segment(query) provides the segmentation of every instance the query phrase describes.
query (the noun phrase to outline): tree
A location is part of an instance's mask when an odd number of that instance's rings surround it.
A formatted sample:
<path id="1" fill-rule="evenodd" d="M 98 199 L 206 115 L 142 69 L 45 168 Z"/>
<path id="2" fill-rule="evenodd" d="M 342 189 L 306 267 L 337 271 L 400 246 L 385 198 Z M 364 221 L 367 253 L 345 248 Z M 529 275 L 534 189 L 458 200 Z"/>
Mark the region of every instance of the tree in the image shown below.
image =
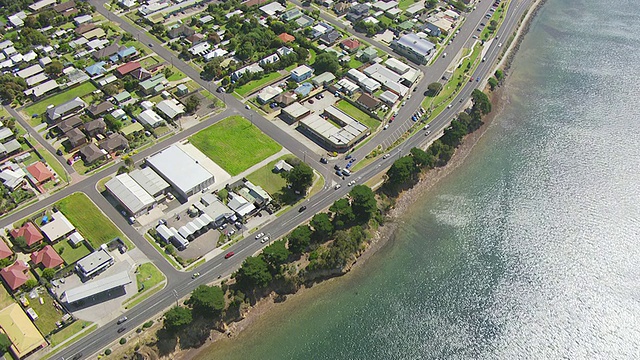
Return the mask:
<path id="1" fill-rule="evenodd" d="M 50 268 L 45 268 L 42 273 L 42 277 L 49 281 L 51 281 L 54 277 L 56 272 L 54 269 Z"/>
<path id="2" fill-rule="evenodd" d="M 441 83 L 437 82 L 433 82 L 428 85 L 428 96 L 434 97 L 435 96 L 441 91 L 443 86 Z"/>
<path id="3" fill-rule="evenodd" d="M 405 156 L 397 160 L 396 160 L 387 172 L 388 182 L 392 187 L 396 187 L 405 183 L 411 179 L 416 174 L 418 169 L 415 165 L 413 158 L 409 156 Z"/>
<path id="4" fill-rule="evenodd" d="M 162 38 L 165 33 L 165 27 L 161 24 L 156 24 L 152 26 L 150 33 L 154 35 L 159 38 Z"/>
<path id="5" fill-rule="evenodd" d="M 115 132 L 119 131 L 123 126 L 123 123 L 110 114 L 107 114 L 102 117 L 105 121 L 106 127 Z"/>
<path id="6" fill-rule="evenodd" d="M 308 225 L 300 225 L 291 232 L 288 237 L 288 247 L 291 252 L 295 254 L 300 254 L 306 250 L 310 243 L 312 232 Z"/>
<path id="7" fill-rule="evenodd" d="M 375 198 L 375 194 L 370 187 L 363 185 L 355 185 L 349 193 L 351 200 L 351 207 L 355 217 L 363 223 L 368 222 L 371 217 L 377 212 L 377 202 Z"/>
<path id="8" fill-rule="evenodd" d="M 498 84 L 498 80 L 494 77 L 490 77 L 488 80 L 488 85 L 489 83 L 490 88 L 492 91 L 496 88 Z"/>
<path id="9" fill-rule="evenodd" d="M 329 72 L 335 75 L 339 71 L 341 67 L 337 56 L 333 53 L 327 52 L 318 55 L 315 60 L 313 66 L 317 74 L 320 74 L 325 72 Z"/>
<path id="10" fill-rule="evenodd" d="M 63 70 L 63 65 L 60 61 L 54 60 L 44 68 L 45 73 L 51 76 L 57 76 L 61 74 Z"/>
<path id="11" fill-rule="evenodd" d="M 0 354 L 3 354 L 7 352 L 12 344 L 9 338 L 4 333 L 0 333 Z"/>
<path id="12" fill-rule="evenodd" d="M 342 229 L 351 224 L 355 219 L 355 215 L 351 206 L 349 202 L 346 198 L 336 200 L 329 209 L 333 214 L 333 219 L 334 225 L 336 229 Z"/>
<path id="13" fill-rule="evenodd" d="M 321 242 L 328 241 L 334 231 L 333 225 L 329 216 L 326 212 L 322 212 L 314 215 L 309 224 L 313 227 L 313 232 L 312 237 L 315 242 Z"/>
<path id="14" fill-rule="evenodd" d="M 472 99 L 474 104 L 473 107 L 474 111 L 480 111 L 481 114 L 485 115 L 491 112 L 491 103 L 488 98 L 486 94 L 481 91 L 475 88 L 472 93 Z"/>
<path id="15" fill-rule="evenodd" d="M 19 248 L 23 249 L 27 249 L 28 247 L 28 245 L 24 236 L 19 236 L 15 238 L 14 237 L 14 242 Z"/>
<path id="16" fill-rule="evenodd" d="M 217 313 L 224 309 L 225 305 L 224 292 L 219 286 L 213 286 L 201 285 L 194 289 L 187 303 L 193 307 L 194 311 L 202 313 Z"/>
<path id="17" fill-rule="evenodd" d="M 497 69 L 494 74 L 497 80 L 500 81 L 504 78 L 504 74 L 503 70 L 499 69 Z"/>
<path id="18" fill-rule="evenodd" d="M 200 100 L 195 94 L 190 96 L 187 100 L 185 105 L 185 109 L 187 113 L 192 113 L 196 111 L 200 105 Z"/>
<path id="19" fill-rule="evenodd" d="M 427 9 L 432 9 L 438 4 L 438 0 L 427 0 L 425 4 Z"/>
<path id="20" fill-rule="evenodd" d="M 164 326 L 167 330 L 174 331 L 178 330 L 190 324 L 193 320 L 192 313 L 191 309 L 184 307 L 179 306 L 175 306 L 165 313 Z"/>
<path id="21" fill-rule="evenodd" d="M 36 287 L 38 284 L 37 280 L 30 278 L 25 282 L 23 286 L 26 291 L 29 291 Z"/>
<path id="22" fill-rule="evenodd" d="M 293 191 L 300 194 L 306 194 L 308 188 L 312 185 L 314 176 L 312 168 L 304 162 L 300 162 L 300 163 L 296 165 L 288 172 L 283 172 L 281 173 L 285 178 L 288 184 Z"/>
<path id="23" fill-rule="evenodd" d="M 411 155 L 413 156 L 414 162 L 418 166 L 430 168 L 434 166 L 435 164 L 435 159 L 433 155 L 427 153 L 421 149 L 419 148 L 415 148 L 415 147 L 410 150 Z"/>
<path id="24" fill-rule="evenodd" d="M 234 275 L 238 284 L 242 289 L 249 290 L 256 288 L 266 287 L 272 279 L 272 275 L 269 271 L 267 264 L 262 257 L 252 257 L 252 256 L 245 259 L 240 267 Z"/>
<path id="25" fill-rule="evenodd" d="M 290 250 L 286 248 L 286 244 L 284 240 L 280 240 L 274 242 L 265 248 L 264 249 L 261 255 L 264 260 L 269 266 L 273 275 L 281 273 L 281 265 L 285 264 L 287 260 L 291 254 Z"/>

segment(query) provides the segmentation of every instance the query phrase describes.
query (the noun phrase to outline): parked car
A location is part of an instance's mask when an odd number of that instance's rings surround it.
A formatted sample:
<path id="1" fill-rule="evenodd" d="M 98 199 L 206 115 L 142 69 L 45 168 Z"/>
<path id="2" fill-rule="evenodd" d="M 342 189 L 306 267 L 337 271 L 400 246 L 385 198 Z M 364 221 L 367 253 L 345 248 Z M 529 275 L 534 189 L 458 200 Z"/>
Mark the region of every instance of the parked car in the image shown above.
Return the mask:
<path id="1" fill-rule="evenodd" d="M 383 127 L 383 131 L 384 130 L 388 129 L 389 125 L 388 124 L 384 124 L 386 125 Z"/>
<path id="2" fill-rule="evenodd" d="M 229 259 L 231 257 L 235 255 L 236 254 L 232 251 L 230 252 L 229 252 L 225 255 L 225 259 Z"/>
<path id="3" fill-rule="evenodd" d="M 335 166 L 334 164 L 334 169 L 337 170 L 341 170 L 341 168 L 337 163 Z"/>
<path id="4" fill-rule="evenodd" d="M 245 106 L 246 109 L 250 110 L 251 108 L 247 103 Z"/>
<path id="5" fill-rule="evenodd" d="M 241 222 L 235 222 L 234 225 L 237 229 L 242 229 L 242 225 L 243 226 Z"/>

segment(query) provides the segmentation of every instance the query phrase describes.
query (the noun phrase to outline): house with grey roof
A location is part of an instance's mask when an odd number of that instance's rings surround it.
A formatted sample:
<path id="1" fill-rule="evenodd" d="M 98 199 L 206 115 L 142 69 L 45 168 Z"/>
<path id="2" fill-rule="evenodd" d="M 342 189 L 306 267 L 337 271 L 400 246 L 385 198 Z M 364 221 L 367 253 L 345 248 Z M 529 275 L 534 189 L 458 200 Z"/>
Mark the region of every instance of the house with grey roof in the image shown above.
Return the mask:
<path id="1" fill-rule="evenodd" d="M 71 115 L 79 112 L 87 107 L 87 105 L 81 98 L 78 97 L 58 106 L 50 108 L 46 110 L 46 117 L 51 123 L 56 123 Z"/>

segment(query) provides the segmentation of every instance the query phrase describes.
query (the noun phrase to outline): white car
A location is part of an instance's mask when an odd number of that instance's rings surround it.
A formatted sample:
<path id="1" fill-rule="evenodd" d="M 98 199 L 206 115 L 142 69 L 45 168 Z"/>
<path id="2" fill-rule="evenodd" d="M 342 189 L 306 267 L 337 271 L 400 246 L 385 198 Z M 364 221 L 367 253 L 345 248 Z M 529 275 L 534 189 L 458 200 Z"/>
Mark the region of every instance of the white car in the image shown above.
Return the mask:
<path id="1" fill-rule="evenodd" d="M 502 43 L 500 43 L 499 42 L 498 47 L 501 47 L 502 45 Z"/>
<path id="2" fill-rule="evenodd" d="M 426 125 L 425 125 L 423 129 L 426 130 L 428 129 L 430 125 L 428 124 Z"/>
<path id="3" fill-rule="evenodd" d="M 387 123 L 383 128 L 383 130 L 387 130 L 389 126 Z"/>
<path id="4" fill-rule="evenodd" d="M 245 108 L 249 110 L 252 108 L 247 104 L 246 106 L 245 104 Z"/>
<path id="5" fill-rule="evenodd" d="M 383 154 L 383 159 L 386 159 L 390 157 L 390 154 L 385 154 L 384 156 Z"/>
<path id="6" fill-rule="evenodd" d="M 341 186 L 342 185 L 338 184 L 336 185 L 335 185 L 334 189 L 337 190 L 341 188 Z"/>
<path id="7" fill-rule="evenodd" d="M 255 237 L 256 241 L 257 240 L 264 236 L 265 234 L 261 232 L 262 233 L 258 233 Z"/>
<path id="8" fill-rule="evenodd" d="M 265 243 L 265 242 L 269 241 L 269 237 L 267 236 L 266 236 L 262 238 L 261 243 Z"/>

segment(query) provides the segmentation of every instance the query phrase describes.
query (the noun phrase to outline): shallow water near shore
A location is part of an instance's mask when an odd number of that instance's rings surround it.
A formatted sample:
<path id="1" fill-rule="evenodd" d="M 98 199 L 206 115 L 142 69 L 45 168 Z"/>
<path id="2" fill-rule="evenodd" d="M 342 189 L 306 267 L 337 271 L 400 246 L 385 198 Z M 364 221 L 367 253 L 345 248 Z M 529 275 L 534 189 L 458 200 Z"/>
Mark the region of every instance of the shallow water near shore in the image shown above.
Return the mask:
<path id="1" fill-rule="evenodd" d="M 509 102 L 463 164 L 417 201 L 401 219 L 394 239 L 353 273 L 314 287 L 276 307 L 233 339 L 217 342 L 199 355 L 198 359 L 559 359 L 640 359 L 640 300 L 638 296 L 640 245 L 638 241 L 640 230 L 640 145 L 640 109 L 638 105 L 640 86 L 640 10 L 631 2 L 549 0 L 536 17 L 511 69 L 505 90 Z"/>

